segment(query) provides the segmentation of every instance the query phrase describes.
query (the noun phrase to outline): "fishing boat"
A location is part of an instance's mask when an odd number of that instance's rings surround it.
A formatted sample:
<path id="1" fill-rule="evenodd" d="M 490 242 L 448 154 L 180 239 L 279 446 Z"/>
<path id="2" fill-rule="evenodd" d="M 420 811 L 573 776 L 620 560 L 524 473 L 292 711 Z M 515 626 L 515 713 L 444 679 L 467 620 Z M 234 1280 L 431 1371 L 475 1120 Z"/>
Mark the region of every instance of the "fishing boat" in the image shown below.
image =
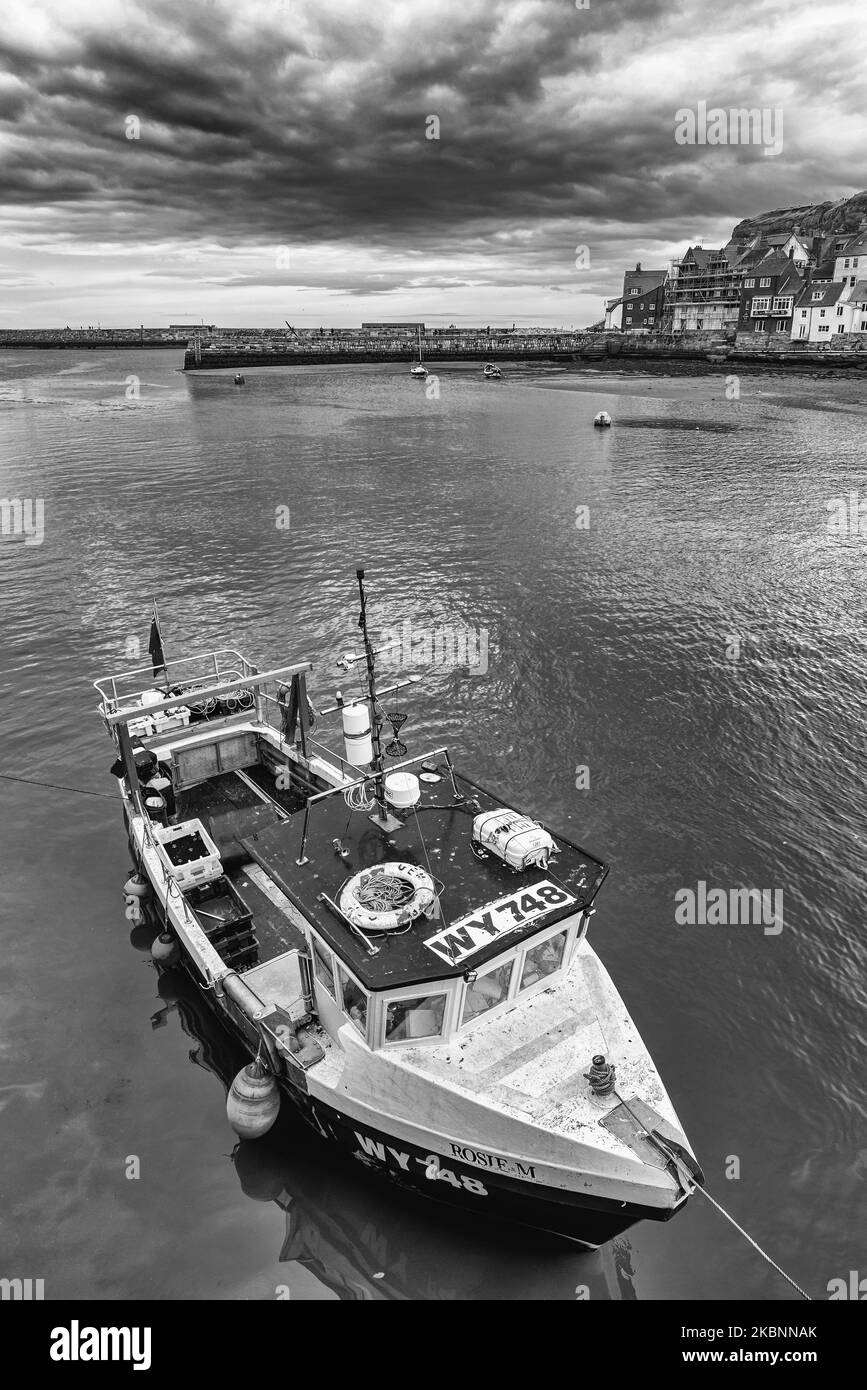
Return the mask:
<path id="1" fill-rule="evenodd" d="M 494 364 L 488 363 L 484 366 L 483 373 L 484 379 L 501 379 L 502 374 L 498 366 Z"/>
<path id="2" fill-rule="evenodd" d="M 340 1299 L 374 1301 L 449 1301 L 477 1299 L 488 1295 L 493 1275 L 499 1299 L 546 1300 L 573 1297 L 577 1271 L 572 1261 L 535 1262 L 528 1268 L 518 1228 L 489 1230 L 481 1221 L 471 1240 L 462 1211 L 439 1208 L 433 1222 L 428 1204 L 381 1181 L 306 1126 L 296 1124 L 288 1106 L 268 1134 L 257 1140 L 239 1140 L 231 1154 L 234 1171 L 244 1195 L 257 1202 L 274 1202 L 284 1214 L 285 1232 L 277 1260 L 305 1267 Z M 161 1007 L 151 1015 L 151 1029 L 162 1029 L 175 1020 L 193 1045 L 186 1051 L 191 1062 L 215 1076 L 226 1094 L 239 1067 L 239 1047 L 207 1005 L 206 997 L 180 968 L 161 971 L 158 986 Z M 614 1241 L 592 1255 L 581 1254 L 580 1277 L 590 1300 L 633 1301 L 637 1298 L 630 1242 Z"/>
<path id="3" fill-rule="evenodd" d="M 510 1220 L 596 1249 L 641 1219 L 668 1220 L 703 1179 L 662 1080 L 586 931 L 608 868 L 602 860 L 459 772 L 446 745 L 408 754 L 401 694 L 419 675 L 380 687 L 363 571 L 358 569 L 360 648 L 337 663 L 348 679 L 360 676 L 358 694 L 338 689 L 314 711 L 307 688 L 310 661 L 262 669 L 231 648 L 166 661 L 155 608 L 147 666 L 96 680 L 100 714 L 115 743 L 117 779 L 135 870 L 125 886 L 128 919 L 159 925 L 151 952 L 160 969 L 181 962 L 252 1058 L 231 1085 L 226 1114 L 243 1139 L 268 1132 L 284 1098 L 322 1135 L 392 1182 L 463 1209 Z M 321 741 L 330 720 L 343 747 Z"/>
<path id="4" fill-rule="evenodd" d="M 420 327 L 417 330 L 417 339 L 418 361 L 414 363 L 410 370 L 410 374 L 415 377 L 427 377 L 427 371 L 422 359 L 422 349 L 421 332 Z"/>
<path id="5" fill-rule="evenodd" d="M 594 427 L 603 428 L 609 428 L 612 424 L 612 418 L 609 412 L 603 410 L 598 412 L 595 416 L 593 422 Z"/>

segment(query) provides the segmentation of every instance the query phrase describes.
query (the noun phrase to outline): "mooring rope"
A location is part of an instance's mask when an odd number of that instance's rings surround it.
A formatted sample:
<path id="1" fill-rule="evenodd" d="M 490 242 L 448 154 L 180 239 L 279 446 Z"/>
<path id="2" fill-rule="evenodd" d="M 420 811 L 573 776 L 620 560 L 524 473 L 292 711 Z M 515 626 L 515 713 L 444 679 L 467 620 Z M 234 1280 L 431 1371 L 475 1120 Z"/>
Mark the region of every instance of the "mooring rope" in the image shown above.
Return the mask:
<path id="1" fill-rule="evenodd" d="M 51 789 L 62 790 L 84 795 L 90 795 L 115 800 L 119 800 L 114 794 L 49 782 L 45 782 L 12 774 L 0 774 L 0 778 L 17 782 Z"/>
<path id="2" fill-rule="evenodd" d="M 700 1192 L 734 1227 L 753 1247 L 772 1268 L 777 1272 L 807 1301 L 813 1301 L 812 1297 L 791 1278 L 758 1244 L 750 1235 L 709 1193 L 706 1189 L 696 1184 L 694 1190 Z"/>
<path id="3" fill-rule="evenodd" d="M 635 1113 L 619 1093 L 615 1089 L 614 1094 L 642 1131 L 645 1138 L 659 1149 L 661 1153 L 673 1163 L 680 1179 L 685 1187 L 688 1182 L 694 1192 L 700 1192 L 732 1225 L 773 1269 L 777 1272 L 807 1301 L 813 1301 L 812 1297 L 793 1280 L 758 1244 L 753 1238 L 709 1192 L 692 1177 L 684 1180 L 681 1170 L 683 1166 L 666 1142 L 655 1132 L 648 1130 L 646 1125 Z"/>

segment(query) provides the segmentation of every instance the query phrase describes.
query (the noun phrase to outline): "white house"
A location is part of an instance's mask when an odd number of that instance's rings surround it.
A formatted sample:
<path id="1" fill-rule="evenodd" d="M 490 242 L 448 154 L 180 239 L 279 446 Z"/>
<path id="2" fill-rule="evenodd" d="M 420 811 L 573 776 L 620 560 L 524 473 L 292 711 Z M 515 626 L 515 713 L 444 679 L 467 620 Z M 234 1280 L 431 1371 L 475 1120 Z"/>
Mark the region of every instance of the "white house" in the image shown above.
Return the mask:
<path id="1" fill-rule="evenodd" d="M 809 282 L 795 302 L 792 324 L 791 337 L 794 341 L 808 341 L 812 343 L 828 343 L 835 334 L 851 331 L 849 326 L 851 310 L 840 302 L 845 288 L 840 281 L 823 280 Z"/>
<path id="2" fill-rule="evenodd" d="M 857 233 L 842 249 L 835 258 L 833 279 L 842 283 L 853 290 L 859 279 L 867 278 L 867 230 Z"/>

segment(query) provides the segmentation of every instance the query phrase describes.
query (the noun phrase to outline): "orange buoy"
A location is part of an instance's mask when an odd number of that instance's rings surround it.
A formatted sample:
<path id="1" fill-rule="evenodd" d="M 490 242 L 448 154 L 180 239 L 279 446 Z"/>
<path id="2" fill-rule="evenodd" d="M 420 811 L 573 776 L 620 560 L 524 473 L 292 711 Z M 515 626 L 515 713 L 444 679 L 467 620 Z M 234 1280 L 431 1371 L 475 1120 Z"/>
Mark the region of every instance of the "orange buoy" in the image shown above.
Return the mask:
<path id="1" fill-rule="evenodd" d="M 149 884 L 147 879 L 140 873 L 134 872 L 124 885 L 123 890 L 126 897 L 133 896 L 137 898 L 145 898 L 149 892 Z"/>
<path id="2" fill-rule="evenodd" d="M 228 1093 L 226 1105 L 227 1118 L 235 1133 L 242 1139 L 256 1139 L 267 1133 L 274 1124 L 280 1109 L 280 1095 L 277 1083 L 273 1076 L 266 1072 L 257 1059 L 244 1067 L 236 1076 Z"/>

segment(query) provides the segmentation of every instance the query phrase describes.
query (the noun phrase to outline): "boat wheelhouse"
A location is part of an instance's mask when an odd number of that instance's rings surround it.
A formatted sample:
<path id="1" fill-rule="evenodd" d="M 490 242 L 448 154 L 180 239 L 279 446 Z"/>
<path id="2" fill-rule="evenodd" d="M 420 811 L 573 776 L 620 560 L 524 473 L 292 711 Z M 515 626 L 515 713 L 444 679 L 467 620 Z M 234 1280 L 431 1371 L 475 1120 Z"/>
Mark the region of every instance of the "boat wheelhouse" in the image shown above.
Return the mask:
<path id="1" fill-rule="evenodd" d="M 364 651 L 343 659 L 344 670 L 367 666 L 360 696 L 337 696 L 314 716 L 307 692 L 309 661 L 262 671 L 233 649 L 167 662 L 152 631 L 153 666 L 96 681 L 102 717 L 118 744 L 115 764 L 137 876 L 129 882 L 131 918 L 142 905 L 163 928 L 153 947 L 161 967 L 179 957 L 224 1021 L 243 1039 L 256 1063 L 241 1074 L 234 1121 L 240 1134 L 265 1131 L 278 1085 L 320 1133 L 403 1186 L 499 1217 L 506 1217 L 596 1247 L 642 1218 L 665 1220 L 682 1206 L 700 1175 L 666 1091 L 613 983 L 587 940 L 587 926 L 608 867 L 564 836 L 550 831 L 457 771 L 445 746 L 412 757 L 399 737 L 406 715 L 381 703 L 411 682 L 376 690 L 374 650 L 367 635 L 363 571 L 359 571 Z M 333 716 L 342 722 L 343 752 L 319 742 L 320 725 Z M 388 719 L 395 735 L 384 751 L 381 730 Z"/>

